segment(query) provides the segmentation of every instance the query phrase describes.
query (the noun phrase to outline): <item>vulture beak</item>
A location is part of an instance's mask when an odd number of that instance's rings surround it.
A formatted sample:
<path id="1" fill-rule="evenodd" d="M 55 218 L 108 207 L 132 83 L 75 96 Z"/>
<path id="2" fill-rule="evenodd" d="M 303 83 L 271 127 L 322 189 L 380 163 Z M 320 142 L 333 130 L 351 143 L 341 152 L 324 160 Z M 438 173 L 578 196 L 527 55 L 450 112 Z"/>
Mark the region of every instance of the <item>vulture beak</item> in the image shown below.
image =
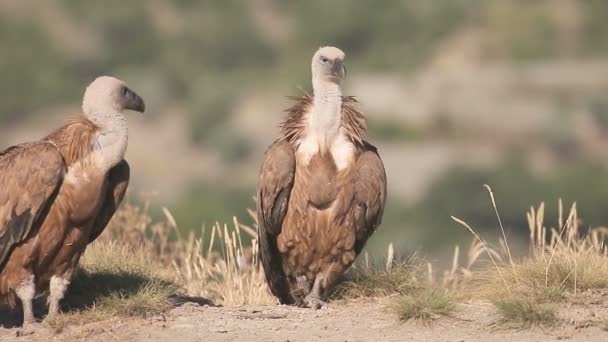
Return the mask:
<path id="1" fill-rule="evenodd" d="M 123 108 L 131 110 L 142 113 L 146 112 L 145 111 L 145 104 L 142 98 L 129 88 L 124 86 L 121 92 L 123 105 Z"/>
<path id="2" fill-rule="evenodd" d="M 341 79 L 345 79 L 346 77 L 346 67 L 343 61 L 339 59 L 336 59 L 332 67 L 332 74 L 336 77 L 340 78 Z"/>

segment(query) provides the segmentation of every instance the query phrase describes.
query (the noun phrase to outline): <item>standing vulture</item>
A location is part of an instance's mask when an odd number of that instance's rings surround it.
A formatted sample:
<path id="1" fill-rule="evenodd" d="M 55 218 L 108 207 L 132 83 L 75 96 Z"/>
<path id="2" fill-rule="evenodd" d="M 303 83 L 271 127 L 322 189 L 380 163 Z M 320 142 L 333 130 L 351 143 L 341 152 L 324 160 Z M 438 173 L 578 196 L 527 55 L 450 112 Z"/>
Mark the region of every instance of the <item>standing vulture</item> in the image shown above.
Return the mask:
<path id="1" fill-rule="evenodd" d="M 129 166 L 123 158 L 127 148 L 128 130 L 124 110 L 132 110 L 143 113 L 145 109 L 144 101 L 123 82 L 115 78 L 106 76 L 98 78 L 87 87 L 82 103 L 83 114 L 39 141 L 12 146 L 0 153 L 0 295 L 14 308 L 18 298 L 23 305 L 24 325 L 34 321 L 32 302 L 37 292 L 49 290 L 49 310 L 47 318 L 57 314 L 60 302 L 73 276 L 79 260 L 87 245 L 97 238 L 109 221 L 123 198 L 129 181 Z"/>
<path id="2" fill-rule="evenodd" d="M 287 117 L 281 125 L 281 137 L 267 149 L 261 169 L 257 192 L 257 213 L 259 224 L 258 236 L 261 260 L 271 292 L 284 304 L 297 304 L 319 309 L 345 270 L 351 265 L 381 221 L 386 199 L 386 177 L 384 167 L 375 147 L 364 140 L 366 131 L 365 116 L 358 110 L 356 98 L 343 96 L 341 86 L 346 74 L 343 52 L 335 47 L 322 47 L 314 55 L 312 61 L 312 79 L 314 95 L 294 98 L 295 103 L 287 111 Z"/>

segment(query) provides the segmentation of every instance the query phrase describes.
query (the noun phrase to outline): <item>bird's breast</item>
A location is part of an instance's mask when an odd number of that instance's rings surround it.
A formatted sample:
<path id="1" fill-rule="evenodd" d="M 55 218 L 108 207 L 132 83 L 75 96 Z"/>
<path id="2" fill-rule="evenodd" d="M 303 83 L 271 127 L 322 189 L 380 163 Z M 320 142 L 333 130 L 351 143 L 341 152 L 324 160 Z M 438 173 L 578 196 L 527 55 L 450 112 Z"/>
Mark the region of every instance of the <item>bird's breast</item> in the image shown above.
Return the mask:
<path id="1" fill-rule="evenodd" d="M 345 170 L 353 164 L 355 158 L 356 150 L 352 142 L 347 138 L 343 132 L 339 132 L 336 136 L 326 137 L 321 136 L 313 132 L 309 132 L 300 142 L 297 151 L 297 156 L 302 166 L 307 166 L 311 164 L 314 156 L 330 157 L 336 170 L 339 171 Z"/>
<path id="2" fill-rule="evenodd" d="M 307 165 L 300 165 L 296 170 L 296 183 L 294 189 L 299 195 L 307 198 L 309 204 L 319 209 L 324 209 L 329 207 L 335 200 L 339 192 L 343 178 L 343 172 L 338 169 L 334 160 L 331 154 L 326 152 L 313 155 Z"/>

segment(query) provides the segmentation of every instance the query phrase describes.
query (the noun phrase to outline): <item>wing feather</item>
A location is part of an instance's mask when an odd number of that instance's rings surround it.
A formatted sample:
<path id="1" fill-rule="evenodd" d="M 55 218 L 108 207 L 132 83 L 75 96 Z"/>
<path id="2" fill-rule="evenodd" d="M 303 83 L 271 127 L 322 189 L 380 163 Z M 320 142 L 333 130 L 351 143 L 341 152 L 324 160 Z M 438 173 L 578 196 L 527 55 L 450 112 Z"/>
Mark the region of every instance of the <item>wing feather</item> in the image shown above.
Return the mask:
<path id="1" fill-rule="evenodd" d="M 354 197 L 356 229 L 356 235 L 355 250 L 358 255 L 363 248 L 367 240 L 374 232 L 381 222 L 386 201 L 387 191 L 387 184 L 386 175 L 383 163 L 375 147 L 365 141 L 364 146 L 364 150 L 357 160 L 355 167 L 356 167 L 355 176 L 353 184 L 354 188 Z"/>
<path id="2" fill-rule="evenodd" d="M 295 158 L 293 149 L 289 143 L 283 140 L 278 140 L 269 147 L 265 154 L 258 183 L 257 196 L 257 214 L 259 226 L 258 231 L 258 239 L 260 246 L 260 256 L 269 286 L 273 294 L 278 297 L 281 303 L 286 304 L 291 303 L 292 299 L 289 293 L 289 289 L 280 254 L 277 247 L 276 240 L 281 231 L 281 227 L 286 214 L 295 176 Z"/>
<path id="3" fill-rule="evenodd" d="M 93 242 L 103 231 L 115 213 L 123 199 L 127 189 L 130 177 L 130 168 L 126 160 L 123 160 L 115 166 L 109 171 L 107 181 L 108 181 L 108 185 L 105 198 L 100 212 L 93 225 L 89 241 L 89 243 Z"/>
<path id="4" fill-rule="evenodd" d="M 25 240 L 38 228 L 55 198 L 67 169 L 64 159 L 54 144 L 47 142 L 37 142 L 13 146 L 0 153 L 0 269 L 2 268 L 15 245 Z"/>

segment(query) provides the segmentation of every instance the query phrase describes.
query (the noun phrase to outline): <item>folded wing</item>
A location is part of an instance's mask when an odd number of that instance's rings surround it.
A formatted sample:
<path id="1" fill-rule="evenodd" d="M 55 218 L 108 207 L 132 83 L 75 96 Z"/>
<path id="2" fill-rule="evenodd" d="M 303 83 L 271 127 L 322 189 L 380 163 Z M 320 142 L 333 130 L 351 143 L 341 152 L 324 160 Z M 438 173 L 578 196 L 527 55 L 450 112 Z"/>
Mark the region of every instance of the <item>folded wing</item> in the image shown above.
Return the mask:
<path id="1" fill-rule="evenodd" d="M 109 170 L 107 181 L 108 185 L 105 198 L 99 213 L 93 225 L 89 241 L 89 243 L 93 242 L 103 231 L 115 213 L 123 199 L 127 189 L 130 177 L 130 168 L 125 159 Z"/>
<path id="2" fill-rule="evenodd" d="M 271 145 L 266 152 L 262 166 L 258 183 L 257 196 L 258 237 L 260 249 L 260 256 L 269 286 L 273 294 L 278 297 L 281 303 L 290 304 L 292 300 L 289 294 L 289 287 L 275 239 L 280 234 L 282 224 L 286 214 L 295 176 L 295 156 L 291 146 L 287 141 L 279 140 Z"/>
<path id="3" fill-rule="evenodd" d="M 364 143 L 363 150 L 356 163 L 353 182 L 354 190 L 354 196 L 356 231 L 355 250 L 358 255 L 363 248 L 367 240 L 373 233 L 380 224 L 384 210 L 387 192 L 387 183 L 385 169 L 375 147 L 368 143 Z"/>
<path id="4" fill-rule="evenodd" d="M 0 270 L 2 269 L 14 246 L 25 240 L 38 229 L 55 198 L 67 169 L 64 159 L 55 146 L 49 142 L 38 142 L 13 146 L 0 153 Z"/>

